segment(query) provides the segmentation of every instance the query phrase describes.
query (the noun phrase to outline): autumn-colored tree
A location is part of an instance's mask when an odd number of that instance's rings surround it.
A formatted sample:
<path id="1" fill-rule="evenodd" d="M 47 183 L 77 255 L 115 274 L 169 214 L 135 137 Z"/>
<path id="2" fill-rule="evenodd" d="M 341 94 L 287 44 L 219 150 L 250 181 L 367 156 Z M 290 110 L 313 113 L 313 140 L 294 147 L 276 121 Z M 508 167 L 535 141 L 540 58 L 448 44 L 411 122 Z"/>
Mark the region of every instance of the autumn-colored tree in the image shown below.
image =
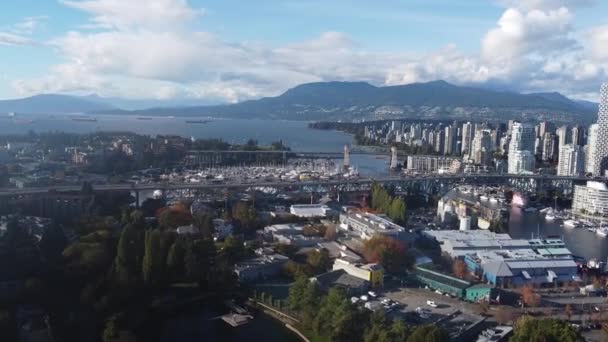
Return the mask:
<path id="1" fill-rule="evenodd" d="M 169 207 L 164 208 L 159 211 L 157 215 L 157 218 L 160 226 L 164 228 L 176 229 L 177 227 L 182 226 L 188 225 L 192 223 L 192 216 L 190 212 L 186 206 L 180 202 Z"/>
<path id="2" fill-rule="evenodd" d="M 570 320 L 572 315 L 573 315 L 573 310 L 570 304 L 567 304 L 564 309 L 564 312 L 568 319 L 569 320 Z"/>
<path id="3" fill-rule="evenodd" d="M 463 260 L 459 259 L 453 263 L 453 271 L 455 276 L 461 279 L 464 279 L 467 275 L 467 268 L 466 264 Z"/>
<path id="4" fill-rule="evenodd" d="M 326 230 L 324 238 L 328 241 L 335 241 L 337 237 L 337 231 L 335 227 L 333 226 L 331 226 L 326 229 Z"/>
<path id="5" fill-rule="evenodd" d="M 540 302 L 540 297 L 539 295 L 535 293 L 534 288 L 529 285 L 525 285 L 521 290 L 521 295 L 522 303 L 528 306 L 532 307 L 536 307 Z"/>
<path id="6" fill-rule="evenodd" d="M 496 311 L 495 315 L 495 319 L 498 323 L 502 325 L 507 324 L 513 320 L 513 316 L 512 312 L 503 307 L 501 307 Z"/>
<path id="7" fill-rule="evenodd" d="M 365 240 L 363 254 L 366 261 L 372 263 L 379 262 L 390 272 L 398 272 L 404 269 L 411 267 L 413 263 L 410 257 L 407 253 L 406 246 L 398 240 L 382 235 L 377 235 L 366 241 Z"/>

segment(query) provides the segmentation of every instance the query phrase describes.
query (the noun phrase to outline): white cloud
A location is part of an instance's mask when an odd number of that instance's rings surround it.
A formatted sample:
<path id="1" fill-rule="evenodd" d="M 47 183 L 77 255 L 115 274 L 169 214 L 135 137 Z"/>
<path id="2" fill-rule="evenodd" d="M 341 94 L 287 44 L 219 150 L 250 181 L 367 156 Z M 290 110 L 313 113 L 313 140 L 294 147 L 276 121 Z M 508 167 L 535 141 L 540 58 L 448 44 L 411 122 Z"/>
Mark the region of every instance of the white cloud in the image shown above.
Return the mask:
<path id="1" fill-rule="evenodd" d="M 590 48 L 592 56 L 597 60 L 605 62 L 608 62 L 608 25 L 603 25 L 605 26 L 598 27 L 594 29 L 588 34 L 588 38 L 590 42 Z"/>
<path id="2" fill-rule="evenodd" d="M 18 23 L 13 26 L 12 31 L 17 34 L 31 35 L 40 27 L 42 23 L 49 18 L 46 16 L 34 16 L 32 17 L 27 17 Z"/>
<path id="3" fill-rule="evenodd" d="M 63 63 L 53 67 L 45 77 L 13 81 L 13 87 L 22 95 L 43 92 L 95 92 L 101 95 L 161 99 L 190 97 L 220 99 L 229 102 L 278 94 L 290 87 L 307 82 L 338 80 L 353 81 L 366 81 L 379 85 L 391 85 L 442 79 L 461 84 L 495 84 L 523 91 L 559 90 L 567 94 L 585 96 L 595 93 L 602 78 L 606 77 L 608 53 L 603 48 L 608 43 L 608 28 L 599 28 L 589 33 L 586 41 L 581 41 L 573 28 L 574 14 L 571 10 L 572 1 L 502 1 L 515 7 L 507 8 L 496 24 L 482 39 L 479 54 L 463 54 L 456 46 L 450 45 L 426 55 L 414 55 L 405 51 L 395 53 L 371 52 L 359 47 L 353 39 L 344 33 L 329 31 L 311 39 L 276 47 L 257 42 L 228 42 L 211 33 L 195 31 L 187 28 L 202 11 L 191 7 L 185 0 L 62 0 L 65 5 L 88 12 L 97 30 L 71 31 L 49 42 L 63 58 Z"/>
<path id="4" fill-rule="evenodd" d="M 161 28 L 170 27 L 188 22 L 204 12 L 202 9 L 195 9 L 190 6 L 186 0 L 61 0 L 61 2 L 67 6 L 87 12 L 92 15 L 91 21 L 97 26 L 105 28 L 127 29 L 145 26 L 149 28 Z"/>
<path id="5" fill-rule="evenodd" d="M 588 7 L 594 5 L 598 0 L 499 0 L 498 2 L 508 7 L 521 9 L 526 11 L 535 10 L 548 10 L 555 9 L 563 7 L 569 8 L 573 8 Z"/>
<path id="6" fill-rule="evenodd" d="M 19 35 L 13 33 L 5 32 L 0 32 L 0 45 L 10 46 L 21 45 L 28 45 L 32 43 L 32 42 L 29 38 Z"/>
<path id="7" fill-rule="evenodd" d="M 535 10 L 526 13 L 514 8 L 507 9 L 497 23 L 497 27 L 489 31 L 482 40 L 481 55 L 483 59 L 507 65 L 531 53 L 537 53 L 541 54 L 554 53 L 570 49 L 577 44 L 569 36 L 571 29 L 572 16 L 567 8 L 562 7 L 556 10 L 545 11 Z"/>

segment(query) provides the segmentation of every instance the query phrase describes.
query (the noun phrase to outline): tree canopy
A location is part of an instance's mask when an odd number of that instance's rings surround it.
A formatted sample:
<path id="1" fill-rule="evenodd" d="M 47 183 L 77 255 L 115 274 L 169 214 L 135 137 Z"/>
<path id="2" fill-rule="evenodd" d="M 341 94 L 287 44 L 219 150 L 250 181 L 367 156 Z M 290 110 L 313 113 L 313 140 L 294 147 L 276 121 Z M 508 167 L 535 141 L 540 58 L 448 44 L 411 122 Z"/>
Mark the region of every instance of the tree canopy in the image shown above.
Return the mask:
<path id="1" fill-rule="evenodd" d="M 517 320 L 514 326 L 514 334 L 509 341 L 514 342 L 574 342 L 583 341 L 583 339 L 579 332 L 574 329 L 568 322 L 556 319 L 538 319 L 528 316 L 523 316 Z"/>

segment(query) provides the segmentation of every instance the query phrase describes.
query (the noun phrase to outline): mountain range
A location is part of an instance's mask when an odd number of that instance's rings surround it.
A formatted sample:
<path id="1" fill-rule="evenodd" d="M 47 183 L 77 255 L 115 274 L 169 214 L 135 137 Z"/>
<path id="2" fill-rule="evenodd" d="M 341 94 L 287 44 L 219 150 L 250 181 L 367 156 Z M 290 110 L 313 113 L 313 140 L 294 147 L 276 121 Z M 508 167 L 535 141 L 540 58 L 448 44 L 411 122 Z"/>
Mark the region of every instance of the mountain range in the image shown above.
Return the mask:
<path id="1" fill-rule="evenodd" d="M 210 105 L 197 105 L 191 102 L 173 103 L 158 101 L 139 101 L 100 98 L 96 96 L 81 97 L 62 95 L 39 95 L 24 99 L 0 101 L 0 112 L 35 113 L 65 113 L 84 112 L 98 114 L 123 114 L 169 116 L 208 116 L 234 118 L 252 118 L 302 120 L 348 120 L 410 118 L 476 120 L 534 119 L 572 122 L 572 120 L 585 122 L 594 121 L 597 111 L 597 103 L 572 100 L 556 92 L 524 94 L 455 85 L 442 81 L 429 82 L 395 86 L 377 87 L 365 82 L 323 82 L 303 84 L 295 87 L 276 97 L 269 97 L 232 104 Z M 154 108 L 142 109 L 151 104 Z"/>

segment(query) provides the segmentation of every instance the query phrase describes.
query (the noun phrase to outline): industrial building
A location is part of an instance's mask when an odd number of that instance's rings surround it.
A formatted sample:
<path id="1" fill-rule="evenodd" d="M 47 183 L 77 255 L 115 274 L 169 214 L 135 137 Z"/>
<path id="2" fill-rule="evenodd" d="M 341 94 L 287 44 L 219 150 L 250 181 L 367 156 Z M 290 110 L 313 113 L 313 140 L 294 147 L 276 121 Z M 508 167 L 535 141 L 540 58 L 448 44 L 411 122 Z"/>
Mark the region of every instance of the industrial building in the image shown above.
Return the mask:
<path id="1" fill-rule="evenodd" d="M 439 243 L 442 251 L 455 259 L 464 260 L 469 271 L 479 276 L 490 284 L 503 287 L 510 286 L 521 286 L 527 284 L 560 284 L 572 281 L 578 281 L 577 266 L 565 244 L 561 239 L 513 239 L 507 234 L 498 234 L 487 231 L 479 230 L 475 231 L 428 231 L 423 234 L 434 239 Z"/>

